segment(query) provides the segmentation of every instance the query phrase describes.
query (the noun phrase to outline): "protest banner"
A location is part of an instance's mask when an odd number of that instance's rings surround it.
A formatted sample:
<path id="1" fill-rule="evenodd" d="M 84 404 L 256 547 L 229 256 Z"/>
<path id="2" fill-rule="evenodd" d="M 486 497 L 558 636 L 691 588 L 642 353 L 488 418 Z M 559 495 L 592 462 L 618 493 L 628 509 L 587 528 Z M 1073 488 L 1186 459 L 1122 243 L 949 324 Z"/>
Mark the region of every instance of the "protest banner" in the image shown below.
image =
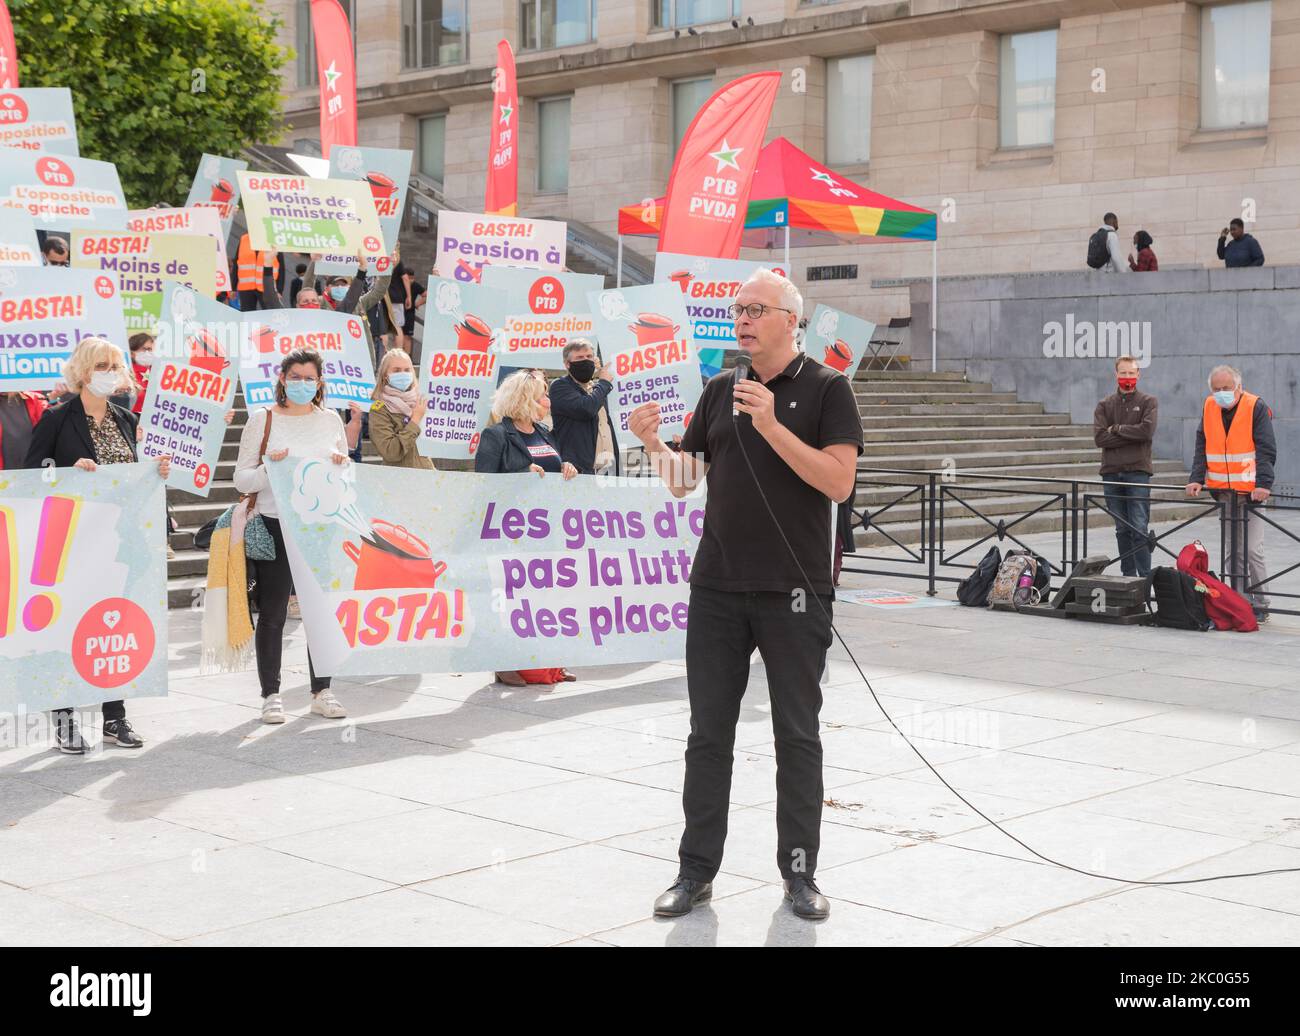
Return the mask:
<path id="1" fill-rule="evenodd" d="M 805 340 L 805 353 L 827 366 L 839 371 L 852 379 L 867 352 L 869 343 L 876 327 L 874 323 L 824 305 L 818 305 L 809 322 Z"/>
<path id="2" fill-rule="evenodd" d="M 95 704 L 130 697 L 165 695 L 167 684 L 166 520 L 163 485 L 154 462 L 119 464 L 90 473 L 71 468 L 5 471 L 0 479 L 0 712 L 42 711 Z"/>
<path id="3" fill-rule="evenodd" d="M 370 260 L 386 255 L 371 187 L 366 182 L 293 176 L 240 171 L 238 176 L 251 245 L 256 250 L 364 255 Z"/>
<path id="4" fill-rule="evenodd" d="M 65 87 L 15 89 L 0 91 L 0 146 L 76 156 L 80 154 L 71 91 Z"/>
<path id="5" fill-rule="evenodd" d="M 770 263 L 715 258 L 668 253 L 657 253 L 655 263 L 654 282 L 659 283 L 672 282 L 681 289 L 697 350 L 710 349 L 737 349 L 733 322 L 729 311 L 743 283 L 758 269 L 770 269 L 784 275 L 783 269 Z"/>
<path id="6" fill-rule="evenodd" d="M 281 361 L 286 354 L 297 349 L 314 350 L 322 356 L 327 387 L 323 405 L 328 408 L 345 409 L 349 402 L 358 402 L 368 410 L 375 385 L 374 365 L 361 319 L 352 315 L 324 310 L 299 309 L 259 310 L 243 323 L 243 341 L 239 353 L 239 374 L 247 407 L 274 405 L 274 389 Z"/>
<path id="7" fill-rule="evenodd" d="M 604 278 L 600 275 L 565 273 L 547 273 L 487 265 L 482 274 L 482 286 L 504 292 L 506 311 L 501 332 L 494 341 L 493 350 L 506 359 L 506 365 L 561 369 L 563 348 L 572 338 L 586 339 L 595 346 L 595 329 L 589 306 L 589 295 L 603 290 Z"/>
<path id="8" fill-rule="evenodd" d="M 37 229 L 49 231 L 67 230 L 74 227 L 120 227 L 124 225 L 126 206 L 116 167 L 111 163 L 70 156 L 62 156 L 13 148 L 0 148 L 0 208 L 21 210 L 32 216 Z"/>
<path id="9" fill-rule="evenodd" d="M 421 456 L 463 460 L 473 458 L 490 413 L 492 394 L 498 381 L 497 357 L 490 347 L 505 318 L 505 294 L 478 284 L 462 284 L 444 278 L 430 280 L 421 341 L 421 384 L 425 402 L 417 448 Z"/>
<path id="10" fill-rule="evenodd" d="M 118 275 L 127 332 L 152 332 L 160 318 L 163 286 L 167 280 L 180 282 L 205 295 L 215 295 L 215 272 L 216 256 L 210 239 L 194 235 L 168 234 L 145 234 L 134 231 L 88 231 L 77 229 L 71 234 L 71 266 L 77 268 L 112 272 Z"/>
<path id="11" fill-rule="evenodd" d="M 412 166 L 412 152 L 407 150 L 366 147 L 349 147 L 336 143 L 330 153 L 329 175 L 331 179 L 360 182 L 366 185 L 372 196 L 381 231 L 385 255 L 371 261 L 368 269 L 382 274 L 388 272 L 389 256 L 397 244 Z M 326 252 L 316 264 L 317 275 L 328 275 L 354 276 L 357 266 L 355 250 L 351 255 Z"/>
<path id="12" fill-rule="evenodd" d="M 233 380 L 238 374 L 231 357 L 237 357 L 244 344 L 244 317 L 235 310 L 174 281 L 164 283 L 160 318 L 152 332 L 155 337 L 155 354 L 158 359 L 197 366 L 217 375 L 223 375 Z"/>
<path id="13" fill-rule="evenodd" d="M 0 391 L 49 391 L 62 379 L 64 363 L 82 337 L 101 336 L 125 349 L 127 338 L 117 274 L 51 267 L 0 267 Z"/>
<path id="14" fill-rule="evenodd" d="M 690 568 L 703 526 L 704 490 L 675 501 L 658 480 L 581 477 L 563 483 L 557 476 L 481 474 L 360 465 L 337 466 L 315 460 L 291 458 L 268 466 L 316 674 L 337 676 L 420 673 L 637 662 L 681 658 L 684 653 Z"/>
<path id="15" fill-rule="evenodd" d="M 247 169 L 247 161 L 204 153 L 201 159 L 185 204 L 186 208 L 197 206 L 213 207 L 218 211 L 221 221 L 223 242 L 228 239 L 240 196 L 238 173 Z"/>
<path id="16" fill-rule="evenodd" d="M 614 387 L 608 398 L 615 435 L 623 443 L 635 442 L 628 429 L 628 414 L 640 404 L 657 401 L 661 407 L 661 436 L 665 439 L 685 431 L 702 391 L 700 372 L 682 294 L 675 284 L 667 283 L 617 289 L 592 294 L 589 299 L 604 362 L 614 370 Z"/>
<path id="17" fill-rule="evenodd" d="M 213 239 L 217 253 L 215 261 L 215 293 L 231 291 L 229 263 L 226 250 L 226 236 L 222 230 L 221 218 L 217 209 L 209 206 L 194 206 L 183 208 L 158 208 L 128 211 L 126 221 L 126 228 L 148 234 L 161 233 L 170 233 L 207 236 Z"/>
<path id="18" fill-rule="evenodd" d="M 27 213 L 12 209 L 6 209 L 0 219 L 0 266 L 42 266 L 41 255 L 33 219 Z"/>
<path id="19" fill-rule="evenodd" d="M 224 416 L 231 406 L 234 383 L 229 375 L 215 373 L 203 367 L 159 359 L 151 370 L 139 427 L 144 431 L 138 449 L 141 457 L 154 458 L 168 456 L 172 460 L 166 484 L 202 497 L 207 496 L 227 426 Z"/>
<path id="20" fill-rule="evenodd" d="M 520 110 L 515 57 L 509 41 L 502 38 L 497 44 L 497 61 L 493 77 L 493 101 L 484 207 L 485 214 L 513 216 L 518 212 L 518 174 Z"/>
<path id="21" fill-rule="evenodd" d="M 459 212 L 444 209 L 439 213 L 436 264 L 440 275 L 464 282 L 479 281 L 483 266 L 492 265 L 561 271 L 565 265 L 567 242 L 567 224 L 563 222 Z"/>

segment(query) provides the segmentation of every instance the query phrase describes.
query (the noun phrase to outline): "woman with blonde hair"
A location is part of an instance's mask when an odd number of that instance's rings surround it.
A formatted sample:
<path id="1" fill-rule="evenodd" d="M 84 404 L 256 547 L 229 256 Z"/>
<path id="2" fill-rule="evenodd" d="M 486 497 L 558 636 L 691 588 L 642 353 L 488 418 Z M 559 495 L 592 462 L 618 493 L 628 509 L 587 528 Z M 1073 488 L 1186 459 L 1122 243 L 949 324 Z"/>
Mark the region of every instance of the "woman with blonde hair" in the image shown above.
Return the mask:
<path id="1" fill-rule="evenodd" d="M 385 465 L 431 470 L 436 466 L 429 458 L 421 455 L 417 448 L 425 402 L 416 380 L 417 375 L 409 355 L 401 349 L 391 349 L 382 356 L 379 364 L 369 417 L 370 438 Z"/>
<path id="2" fill-rule="evenodd" d="M 44 412 L 34 428 L 24 468 L 40 468 L 52 462 L 55 467 L 74 467 L 87 472 L 96 472 L 100 466 L 137 461 L 138 417 L 128 409 L 111 402 L 109 397 L 134 387 L 123 350 L 104 338 L 88 337 L 81 339 L 65 364 L 63 380 L 71 397 Z M 103 704 L 103 743 L 126 748 L 140 748 L 145 744 L 126 719 L 124 701 L 111 701 Z M 70 708 L 55 711 L 55 749 L 65 754 L 84 754 L 86 750 Z M 170 456 L 158 459 L 158 474 L 165 480 L 169 472 Z"/>
<path id="3" fill-rule="evenodd" d="M 547 472 L 559 475 L 566 481 L 577 476 L 577 468 L 561 456 L 560 448 L 550 428 L 540 423 L 549 416 L 550 404 L 544 375 L 538 370 L 520 370 L 504 379 L 494 394 L 490 424 L 483 430 L 475 457 L 475 472 L 510 473 L 534 472 L 543 478 Z M 531 670 L 495 672 L 496 681 L 511 686 L 520 686 L 576 680 L 575 676 L 562 668 L 555 667 Z"/>

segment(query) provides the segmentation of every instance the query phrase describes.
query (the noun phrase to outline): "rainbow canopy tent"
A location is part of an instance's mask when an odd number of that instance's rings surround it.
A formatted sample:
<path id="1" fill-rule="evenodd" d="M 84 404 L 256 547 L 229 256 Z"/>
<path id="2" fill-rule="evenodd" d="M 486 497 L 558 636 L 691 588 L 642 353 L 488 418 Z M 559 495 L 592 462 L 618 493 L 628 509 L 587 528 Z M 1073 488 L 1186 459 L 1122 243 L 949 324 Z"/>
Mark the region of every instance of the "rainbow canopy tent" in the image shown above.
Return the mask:
<path id="1" fill-rule="evenodd" d="M 742 242 L 744 247 L 769 249 L 784 245 L 785 266 L 789 270 L 789 247 L 909 240 L 932 242 L 932 352 L 936 341 L 937 265 L 937 221 L 935 213 L 869 190 L 835 173 L 780 136 L 763 147 L 751 187 Z M 621 207 L 618 216 L 620 284 L 623 236 L 658 236 L 665 198 Z"/>

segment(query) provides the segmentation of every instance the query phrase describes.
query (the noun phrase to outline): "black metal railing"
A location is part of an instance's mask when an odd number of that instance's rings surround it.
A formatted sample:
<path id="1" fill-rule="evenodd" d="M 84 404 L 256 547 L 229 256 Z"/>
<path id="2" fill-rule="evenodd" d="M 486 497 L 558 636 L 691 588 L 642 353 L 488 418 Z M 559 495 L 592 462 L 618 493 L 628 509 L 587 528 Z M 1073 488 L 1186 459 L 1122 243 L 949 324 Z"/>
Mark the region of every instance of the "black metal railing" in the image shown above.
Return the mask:
<path id="1" fill-rule="evenodd" d="M 1115 482 L 1022 475 L 993 475 L 947 469 L 937 471 L 866 467 L 859 470 L 855 498 L 849 505 L 851 530 L 875 533 L 881 542 L 844 552 L 843 572 L 926 580 L 928 596 L 937 595 L 939 584 L 961 582 L 991 545 L 1029 549 L 1046 558 L 1055 579 L 1068 575 L 1098 544 L 1097 520 L 1104 515 L 1116 524 L 1099 550 L 1120 566 L 1141 551 L 1149 551 L 1153 565 L 1175 563 L 1180 549 L 1189 541 L 1219 535 L 1219 572 L 1223 581 L 1247 597 L 1268 596 L 1297 604 L 1282 608 L 1272 601 L 1270 611 L 1300 616 L 1300 593 L 1281 591 L 1277 582 L 1300 567 L 1300 519 L 1289 529 L 1284 517 L 1300 510 L 1300 496 L 1272 495 L 1264 505 L 1239 494 L 1205 492 L 1189 497 L 1184 485 L 1146 484 L 1139 487 L 1149 497 L 1147 528 L 1137 528 L 1118 505 Z M 1290 548 L 1284 567 L 1270 573 L 1252 559 L 1266 530 L 1274 530 Z M 1026 537 L 1046 532 L 1060 538 L 1053 549 L 1030 543 Z M 1040 515 L 1051 518 L 1051 528 L 1033 533 L 1027 527 L 1029 520 Z M 1117 530 L 1132 533 L 1129 549 L 1117 550 Z M 1178 516 L 1160 520 L 1173 503 L 1181 506 Z M 1019 498 L 1011 511 L 1004 507 L 1010 498 Z M 915 516 L 903 515 L 903 508 L 915 509 Z"/>

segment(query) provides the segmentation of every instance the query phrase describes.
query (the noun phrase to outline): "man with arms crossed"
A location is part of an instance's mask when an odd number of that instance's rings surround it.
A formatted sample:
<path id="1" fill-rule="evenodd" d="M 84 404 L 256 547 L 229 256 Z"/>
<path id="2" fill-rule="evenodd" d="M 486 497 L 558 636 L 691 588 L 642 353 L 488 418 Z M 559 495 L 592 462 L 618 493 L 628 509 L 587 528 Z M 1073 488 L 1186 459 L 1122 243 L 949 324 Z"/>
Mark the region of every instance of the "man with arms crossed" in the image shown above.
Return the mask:
<path id="1" fill-rule="evenodd" d="M 708 381 L 677 453 L 659 440 L 660 405 L 648 402 L 631 412 L 629 426 L 673 495 L 681 498 L 708 473 L 708 491 L 703 535 L 692 566 L 686 654 L 691 727 L 685 755 L 684 816 L 678 879 L 655 903 L 656 916 L 679 916 L 711 898 L 711 882 L 721 865 L 727 828 L 735 730 L 755 646 L 766 665 L 775 739 L 778 849 L 777 860 L 787 898 L 798 916 L 817 920 L 828 916 L 829 905 L 814 882 L 823 799 L 822 748 L 819 735 L 820 679 L 831 638 L 833 505 L 851 496 L 864 435 L 850 381 L 799 351 L 795 338 L 804 303 L 796 287 L 783 276 L 762 269 L 748 278 L 731 309 L 739 347 L 752 358 L 752 378 L 740 381 L 728 370 Z"/>

